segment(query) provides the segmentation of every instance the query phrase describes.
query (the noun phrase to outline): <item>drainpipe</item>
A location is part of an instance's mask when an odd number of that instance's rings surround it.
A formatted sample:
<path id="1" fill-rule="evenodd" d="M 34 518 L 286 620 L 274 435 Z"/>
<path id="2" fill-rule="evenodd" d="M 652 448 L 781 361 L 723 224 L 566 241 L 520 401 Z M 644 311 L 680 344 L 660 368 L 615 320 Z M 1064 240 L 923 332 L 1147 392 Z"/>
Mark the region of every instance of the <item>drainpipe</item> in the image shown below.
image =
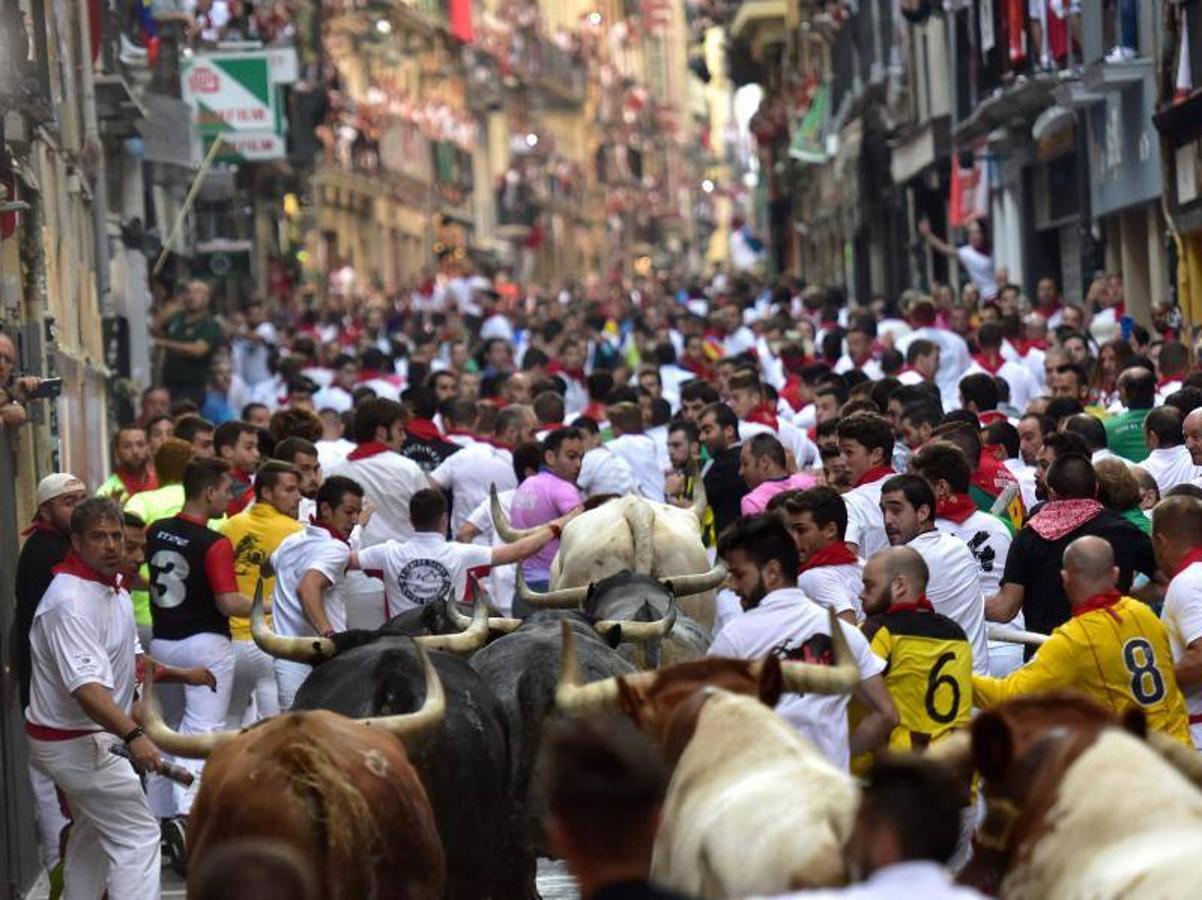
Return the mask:
<path id="1" fill-rule="evenodd" d="M 87 4 L 80 4 L 78 17 L 80 57 L 80 82 L 84 131 L 84 146 L 94 148 L 97 156 L 91 187 L 94 237 L 95 275 L 100 314 L 106 318 L 113 315 L 109 266 L 110 249 L 107 231 L 108 207 L 105 150 L 100 138 L 96 109 L 95 85 L 91 49 L 91 31 Z"/>

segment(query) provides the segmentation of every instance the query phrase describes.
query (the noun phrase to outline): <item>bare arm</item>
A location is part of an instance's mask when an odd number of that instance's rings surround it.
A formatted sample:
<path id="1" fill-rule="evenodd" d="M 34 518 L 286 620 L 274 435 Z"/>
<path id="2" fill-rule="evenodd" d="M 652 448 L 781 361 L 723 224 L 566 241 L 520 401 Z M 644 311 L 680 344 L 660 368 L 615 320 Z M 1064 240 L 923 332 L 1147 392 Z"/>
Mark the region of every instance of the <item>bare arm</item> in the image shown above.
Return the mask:
<path id="1" fill-rule="evenodd" d="M 958 250 L 955 246 L 933 234 L 930 230 L 929 222 L 925 220 L 920 221 L 918 229 L 919 233 L 934 250 L 955 259 L 959 258 Z"/>
<path id="2" fill-rule="evenodd" d="M 855 614 L 853 610 L 845 610 L 836 614 L 837 618 L 841 619 L 854 627 L 857 623 L 856 622 Z"/>
<path id="3" fill-rule="evenodd" d="M 1175 662 L 1174 670 L 1179 687 L 1184 688 L 1202 684 L 1202 637 L 1189 645 L 1181 658 Z"/>
<path id="4" fill-rule="evenodd" d="M 319 571 L 311 569 L 304 574 L 299 584 L 297 591 L 305 619 L 319 635 L 325 635 L 333 630 L 327 616 L 324 603 L 324 590 L 331 585 L 331 581 Z M 357 553 L 351 556 L 357 563 Z"/>
<path id="5" fill-rule="evenodd" d="M 986 598 L 985 605 L 985 617 L 989 621 L 1006 623 L 1010 621 L 1021 609 L 1024 597 L 1024 588 L 1020 585 L 1012 583 L 1002 584 L 999 594 Z"/>
<path id="6" fill-rule="evenodd" d="M 114 702 L 107 689 L 98 683 L 90 682 L 79 687 L 72 694 L 86 714 L 97 724 L 107 731 L 120 737 L 130 734 L 138 725 L 131 716 L 120 709 Z M 136 764 L 145 771 L 157 771 L 161 764 L 161 758 L 158 750 L 147 736 L 143 735 L 129 743 L 129 750 Z"/>
<path id="7" fill-rule="evenodd" d="M 853 756 L 883 747 L 887 742 L 890 734 L 899 721 L 897 710 L 880 674 L 862 680 L 854 695 L 869 711 L 859 723 L 850 738 L 850 751 Z"/>
<path id="8" fill-rule="evenodd" d="M 216 605 L 223 615 L 230 617 L 249 617 L 252 606 L 251 598 L 246 597 L 238 591 L 215 594 Z"/>
<path id="9" fill-rule="evenodd" d="M 498 566 L 523 560 L 537 552 L 556 537 L 555 532 L 548 526 L 513 543 L 497 546 L 492 549 L 491 565 Z"/>
<path id="10" fill-rule="evenodd" d="M 459 543 L 470 543 L 483 532 L 469 521 L 464 523 L 461 527 L 455 538 Z"/>
<path id="11" fill-rule="evenodd" d="M 143 653 L 139 657 L 140 662 L 154 670 L 154 680 L 159 683 L 181 683 L 194 686 L 207 685 L 212 691 L 216 690 L 216 678 L 210 670 L 202 667 L 181 668 L 164 664 L 156 660 L 148 654 Z"/>

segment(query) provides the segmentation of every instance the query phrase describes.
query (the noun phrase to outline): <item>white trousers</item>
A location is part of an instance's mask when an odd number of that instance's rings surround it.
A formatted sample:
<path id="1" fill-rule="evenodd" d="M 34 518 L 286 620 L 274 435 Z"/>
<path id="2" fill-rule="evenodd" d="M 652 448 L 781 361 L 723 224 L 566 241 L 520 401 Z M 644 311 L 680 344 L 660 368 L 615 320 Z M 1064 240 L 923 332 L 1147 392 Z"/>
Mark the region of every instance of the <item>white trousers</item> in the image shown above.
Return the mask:
<path id="1" fill-rule="evenodd" d="M 263 719 L 276 715 L 279 711 L 278 692 L 272 664 L 274 659 L 262 651 L 253 640 L 232 640 L 235 664 L 231 695 L 225 727 L 232 730 L 243 728 Z"/>
<path id="2" fill-rule="evenodd" d="M 66 796 L 74 822 L 66 845 L 63 900 L 97 900 L 105 890 L 113 900 L 156 900 L 160 895 L 160 827 L 150 810 L 139 778 L 128 761 L 109 752 L 116 739 L 113 735 L 104 733 L 63 741 L 28 740 L 32 763 L 52 779 Z"/>
<path id="3" fill-rule="evenodd" d="M 301 685 L 312 671 L 312 667 L 306 664 L 288 660 L 274 659 L 273 664 L 275 680 L 277 685 L 279 706 L 281 712 L 287 712 L 291 710 L 297 693 Z"/>
<path id="4" fill-rule="evenodd" d="M 34 799 L 34 815 L 39 837 L 42 860 L 47 870 L 53 869 L 61 859 L 60 847 L 62 830 L 69 823 L 61 809 L 54 781 L 31 761 L 29 765 L 30 780 Z"/>
<path id="5" fill-rule="evenodd" d="M 184 707 L 178 730 L 181 734 L 206 733 L 224 729 L 233 685 L 235 666 L 234 651 L 228 638 L 212 633 L 200 633 L 181 640 L 152 640 L 151 655 L 164 664 L 180 667 L 203 667 L 212 671 L 217 683 L 215 692 L 205 685 L 183 687 Z M 189 788 L 158 776 L 150 776 L 155 811 L 162 817 L 184 816 L 189 813 L 199 787 L 199 778 L 204 761 L 171 757 L 163 755 L 186 768 L 198 777 Z M 166 802 L 164 783 L 170 786 L 170 803 Z"/>

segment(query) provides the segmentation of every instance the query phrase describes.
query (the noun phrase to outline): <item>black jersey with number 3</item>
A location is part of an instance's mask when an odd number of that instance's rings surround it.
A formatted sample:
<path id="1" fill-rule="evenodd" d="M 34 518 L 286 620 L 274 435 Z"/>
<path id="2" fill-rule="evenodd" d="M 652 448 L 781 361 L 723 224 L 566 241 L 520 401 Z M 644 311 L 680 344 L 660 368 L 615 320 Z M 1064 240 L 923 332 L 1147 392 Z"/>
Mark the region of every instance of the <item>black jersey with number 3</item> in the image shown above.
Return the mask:
<path id="1" fill-rule="evenodd" d="M 209 574 L 210 554 L 219 542 L 229 543 L 228 538 L 182 515 L 158 520 L 148 528 L 146 553 L 150 575 L 150 590 L 153 636 L 158 639 L 179 640 L 201 633 L 214 633 L 230 637 L 229 620 L 217 607 L 215 595 L 229 589 L 227 584 L 214 585 Z M 230 556 L 230 579 L 233 575 L 231 549 Z"/>

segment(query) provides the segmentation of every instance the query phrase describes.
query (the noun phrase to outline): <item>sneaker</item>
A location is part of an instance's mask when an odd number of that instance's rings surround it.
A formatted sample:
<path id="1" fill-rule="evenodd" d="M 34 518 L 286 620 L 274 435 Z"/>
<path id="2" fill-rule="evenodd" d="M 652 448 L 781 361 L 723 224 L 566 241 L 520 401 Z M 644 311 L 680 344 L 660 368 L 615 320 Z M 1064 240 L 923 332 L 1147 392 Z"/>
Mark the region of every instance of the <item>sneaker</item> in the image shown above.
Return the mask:
<path id="1" fill-rule="evenodd" d="M 182 818 L 172 818 L 161 820 L 161 841 L 162 851 L 166 856 L 173 871 L 181 878 L 186 878 L 187 853 L 186 848 L 186 820 Z"/>
<path id="2" fill-rule="evenodd" d="M 1105 56 L 1105 62 L 1112 64 L 1130 62 L 1136 58 L 1136 51 L 1132 48 L 1120 46 L 1116 46 Z"/>

